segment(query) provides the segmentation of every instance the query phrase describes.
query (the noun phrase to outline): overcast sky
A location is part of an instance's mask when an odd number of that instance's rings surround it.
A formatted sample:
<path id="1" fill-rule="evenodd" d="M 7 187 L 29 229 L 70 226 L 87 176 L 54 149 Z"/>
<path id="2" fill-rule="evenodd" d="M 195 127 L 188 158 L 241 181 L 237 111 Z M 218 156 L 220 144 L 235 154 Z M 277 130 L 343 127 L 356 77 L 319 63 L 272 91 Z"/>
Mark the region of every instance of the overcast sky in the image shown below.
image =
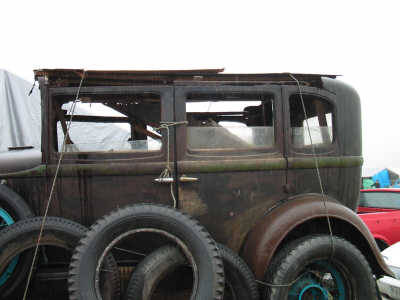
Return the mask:
<path id="1" fill-rule="evenodd" d="M 361 96 L 363 117 L 363 149 L 366 169 L 390 168 L 400 173 L 399 139 L 400 135 L 400 99 L 398 91 L 400 84 L 400 1 L 322 1 L 198 1 L 43 1 L 16 1 L 2 0 L 0 14 L 0 68 L 10 71 L 33 82 L 33 69 L 40 68 L 127 69 L 158 69 L 225 68 L 226 72 L 289 72 L 339 74 L 343 75 L 342 80 L 354 86 Z"/>

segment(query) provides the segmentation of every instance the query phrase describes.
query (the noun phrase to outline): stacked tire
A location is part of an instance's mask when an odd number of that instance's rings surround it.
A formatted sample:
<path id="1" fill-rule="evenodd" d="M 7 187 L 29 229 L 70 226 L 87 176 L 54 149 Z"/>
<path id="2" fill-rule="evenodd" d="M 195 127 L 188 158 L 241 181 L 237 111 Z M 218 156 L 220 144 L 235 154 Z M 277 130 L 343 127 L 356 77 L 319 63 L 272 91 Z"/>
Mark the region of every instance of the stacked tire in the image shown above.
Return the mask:
<path id="1" fill-rule="evenodd" d="M 184 256 L 177 247 L 168 245 L 154 251 L 143 260 L 137 267 L 131 278 L 124 298 L 125 300 L 146 299 L 151 299 L 156 292 L 156 288 L 164 278 L 173 273 L 173 271 L 182 266 L 190 268 Z M 226 246 L 218 245 L 224 266 L 225 278 L 225 282 L 224 299 L 240 299 L 257 300 L 259 297 L 258 288 L 252 272 L 241 258 Z"/>
<path id="2" fill-rule="evenodd" d="M 17 194 L 5 185 L 0 183 L 0 299 L 68 299 L 67 280 L 70 257 L 78 242 L 84 235 L 87 229 L 78 223 L 63 218 L 49 217 L 45 220 L 41 217 L 35 217 L 32 211 L 23 199 Z M 104 283 L 102 289 L 106 299 L 120 299 L 120 283 L 117 263 L 112 256 L 106 256 L 106 267 L 110 271 L 101 279 Z M 47 258 L 47 253 L 51 255 L 61 250 L 63 251 L 63 268 L 61 272 L 48 272 L 44 283 L 36 282 L 35 286 L 43 287 L 32 293 L 32 281 L 40 281 L 41 274 L 36 271 L 41 259 Z M 38 244 L 40 250 L 34 260 L 35 249 Z M 49 275 L 52 285 L 48 285 Z M 38 239 L 40 231 L 42 234 L 39 242 Z M 31 285 L 27 286 L 28 280 Z"/>
<path id="3" fill-rule="evenodd" d="M 259 296 L 257 287 L 253 274 L 246 264 L 230 249 L 221 245 L 217 245 L 205 228 L 191 217 L 173 209 L 164 206 L 143 204 L 126 207 L 115 211 L 96 222 L 81 240 L 72 257 L 69 280 L 70 300 L 91 299 L 102 299 L 97 279 L 101 270 L 102 260 L 123 238 L 139 233 L 158 234 L 167 241 L 167 245 L 154 250 L 143 259 L 137 266 L 131 277 L 123 300 L 143 299 L 151 300 L 155 296 L 159 283 L 180 267 L 186 267 L 192 274 L 192 283 L 190 287 L 190 299 L 242 299 L 257 300 Z M 172 297 L 177 298 L 177 293 Z"/>
<path id="4" fill-rule="evenodd" d="M 97 282 L 98 272 L 102 264 L 102 260 L 116 244 L 125 237 L 142 232 L 157 234 L 166 239 L 180 249 L 190 263 L 193 269 L 194 279 L 191 299 L 211 299 L 218 300 L 223 299 L 224 285 L 224 273 L 223 264 L 218 247 L 207 231 L 197 221 L 182 213 L 167 207 L 154 205 L 143 204 L 126 207 L 113 212 L 96 222 L 86 234 L 77 247 L 72 258 L 69 281 L 70 285 L 70 300 L 91 299 L 102 299 Z"/>
<path id="5" fill-rule="evenodd" d="M 19 256 L 28 251 L 28 259 L 22 266 L 23 270 L 19 270 L 13 273 L 18 274 L 17 279 L 12 281 L 13 282 L 1 295 L 2 299 L 16 298 L 15 299 L 24 297 L 26 285 L 30 271 L 33 258 L 33 253 L 38 241 L 38 237 L 43 225 L 43 217 L 35 217 L 20 221 L 4 229 L 0 233 L 0 249 L 3 249 L 0 253 L 0 273 L 3 273 L 6 267 L 15 257 Z M 66 219 L 54 217 L 47 217 L 44 223 L 43 230 L 39 244 L 40 247 L 51 246 L 54 252 L 55 248 L 62 249 L 71 255 L 74 249 L 87 230 L 86 228 L 75 222 Z M 103 294 L 108 296 L 104 299 L 118 299 L 120 294 L 118 271 L 117 264 L 112 256 L 106 257 L 106 263 L 107 269 L 111 271 L 106 273 L 106 277 L 102 279 L 105 284 L 103 286 Z M 32 295 L 28 294 L 29 298 L 36 298 L 44 295 Z M 59 286 L 63 286 L 66 292 L 66 284 Z M 49 297 L 47 289 L 45 294 Z M 61 277 L 60 281 L 64 281 Z"/>

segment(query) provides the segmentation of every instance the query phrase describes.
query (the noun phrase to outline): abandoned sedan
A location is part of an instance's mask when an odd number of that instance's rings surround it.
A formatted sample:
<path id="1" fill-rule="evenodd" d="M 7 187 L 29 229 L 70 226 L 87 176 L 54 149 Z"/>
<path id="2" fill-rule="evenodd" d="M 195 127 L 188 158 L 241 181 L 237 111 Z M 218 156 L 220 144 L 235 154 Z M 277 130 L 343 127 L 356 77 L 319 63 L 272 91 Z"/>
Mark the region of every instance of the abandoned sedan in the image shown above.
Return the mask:
<path id="1" fill-rule="evenodd" d="M 176 244 L 192 266 L 188 276 L 178 274 L 181 284 L 158 295 L 181 293 L 180 288 L 193 289 L 192 298 L 223 299 L 223 274 L 218 266 L 222 263 L 210 247 L 195 247 L 194 236 L 199 237 L 198 243 L 214 243 L 197 231 L 186 234 L 194 224 L 187 215 L 195 218 L 210 234 L 215 241 L 230 248 L 245 261 L 263 287 L 263 299 L 377 299 L 374 277 L 392 273 L 383 260 L 374 239 L 368 229 L 355 212 L 358 204 L 362 160 L 360 102 L 357 92 L 331 75 L 283 74 L 226 74 L 217 70 L 160 71 L 91 71 L 58 69 L 35 71 L 42 98 L 42 145 L 40 151 L 14 149 L 3 157 L 13 156 L 14 165 L 0 163 L 0 178 L 7 193 L 0 193 L 0 212 L 4 212 L 3 222 L 8 224 L 27 217 L 18 215 L 12 204 L 16 198 L 37 216 L 48 215 L 67 219 L 91 228 L 74 252 L 69 278 L 71 299 L 84 299 L 87 290 L 99 299 L 100 267 L 105 257 L 111 257 L 107 264 L 116 266 L 125 288 L 134 266 L 145 256 L 171 243 Z M 42 280 L 51 280 L 67 272 L 70 256 L 53 247 L 43 246 L 39 252 L 39 262 L 35 271 Z M 213 270 L 210 279 L 215 290 L 207 294 L 203 278 L 206 269 Z M 89 134 L 94 128 L 113 133 L 101 139 Z M 23 256 L 15 264 L 26 264 Z M 200 252 L 211 259 L 201 258 Z M 186 285 L 184 278 L 191 278 Z M 14 255 L 8 255 L 8 262 Z"/>

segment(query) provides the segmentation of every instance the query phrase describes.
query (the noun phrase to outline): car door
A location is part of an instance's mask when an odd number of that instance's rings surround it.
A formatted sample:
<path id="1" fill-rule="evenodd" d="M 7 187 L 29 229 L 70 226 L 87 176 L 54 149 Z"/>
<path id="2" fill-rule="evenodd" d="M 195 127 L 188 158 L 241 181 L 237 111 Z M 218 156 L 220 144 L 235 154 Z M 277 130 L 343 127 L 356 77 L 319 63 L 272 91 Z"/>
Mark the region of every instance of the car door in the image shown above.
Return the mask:
<path id="1" fill-rule="evenodd" d="M 176 127 L 177 172 L 179 184 L 179 207 L 199 219 L 202 224 L 206 226 L 216 240 L 229 245 L 234 249 L 238 250 L 248 232 L 259 219 L 278 201 L 285 197 L 283 190 L 286 180 L 286 161 L 283 155 L 283 143 L 281 93 L 281 87 L 261 84 L 255 85 L 205 84 L 196 85 L 175 85 L 175 113 L 176 121 L 186 121 L 187 124 Z"/>
<path id="2" fill-rule="evenodd" d="M 308 193 L 322 193 L 317 174 L 313 146 L 315 154 L 319 159 L 319 169 L 324 192 L 337 199 L 341 199 L 343 191 L 340 190 L 339 178 L 340 170 L 338 162 L 339 152 L 339 139 L 337 133 L 336 119 L 337 115 L 336 102 L 336 96 L 328 91 L 313 87 L 301 86 L 301 95 L 298 86 L 285 86 L 283 89 L 285 124 L 285 143 L 286 155 L 288 159 L 288 187 L 293 195 Z M 302 103 L 302 99 L 306 110 L 305 114 Z M 345 181 L 344 175 L 342 180 Z"/>
<path id="3" fill-rule="evenodd" d="M 74 113 L 68 135 L 66 148 L 62 151 L 62 145 L 70 116 L 69 108 L 75 96 L 76 88 L 60 88 L 50 89 L 50 102 L 49 126 L 43 130 L 47 136 L 49 152 L 48 174 L 50 186 L 54 176 L 61 153 L 63 152 L 63 157 L 56 183 L 54 197 L 49 214 L 71 219 L 87 225 L 116 208 L 130 204 L 147 202 L 173 205 L 170 185 L 157 184 L 154 180 L 159 177 L 169 160 L 169 169 L 172 169 L 174 158 L 174 143 L 168 143 L 174 135 L 174 128 L 169 129 L 170 140 L 167 136 L 168 130 L 159 128 L 161 123 L 173 121 L 173 88 L 169 86 L 104 86 L 102 87 L 82 87 L 79 97 L 80 102 Z M 40 207 L 44 209 L 44 202 Z"/>

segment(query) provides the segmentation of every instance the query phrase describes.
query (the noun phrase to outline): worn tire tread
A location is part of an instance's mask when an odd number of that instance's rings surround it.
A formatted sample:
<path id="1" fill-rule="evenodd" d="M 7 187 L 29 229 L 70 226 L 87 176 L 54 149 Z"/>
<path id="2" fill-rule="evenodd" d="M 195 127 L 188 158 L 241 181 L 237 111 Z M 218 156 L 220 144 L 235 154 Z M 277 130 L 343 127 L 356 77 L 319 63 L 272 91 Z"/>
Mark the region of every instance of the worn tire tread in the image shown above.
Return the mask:
<path id="1" fill-rule="evenodd" d="M 205 241 L 209 248 L 212 257 L 214 270 L 212 271 L 216 274 L 215 287 L 215 300 L 222 300 L 224 288 L 224 273 L 222 260 L 217 245 L 210 235 L 200 223 L 189 215 L 188 215 L 164 205 L 143 203 L 143 204 L 128 205 L 122 208 L 115 209 L 95 222 L 90 228 L 90 229 L 82 239 L 75 250 L 71 260 L 69 282 L 70 300 L 79 300 L 83 299 L 78 295 L 81 289 L 79 285 L 80 279 L 80 261 L 89 247 L 93 239 L 100 234 L 115 222 L 119 222 L 124 219 L 131 217 L 134 214 L 139 211 L 144 214 L 147 213 L 151 215 L 159 214 L 164 218 L 171 218 L 188 224 L 192 230 L 201 240 Z"/>

